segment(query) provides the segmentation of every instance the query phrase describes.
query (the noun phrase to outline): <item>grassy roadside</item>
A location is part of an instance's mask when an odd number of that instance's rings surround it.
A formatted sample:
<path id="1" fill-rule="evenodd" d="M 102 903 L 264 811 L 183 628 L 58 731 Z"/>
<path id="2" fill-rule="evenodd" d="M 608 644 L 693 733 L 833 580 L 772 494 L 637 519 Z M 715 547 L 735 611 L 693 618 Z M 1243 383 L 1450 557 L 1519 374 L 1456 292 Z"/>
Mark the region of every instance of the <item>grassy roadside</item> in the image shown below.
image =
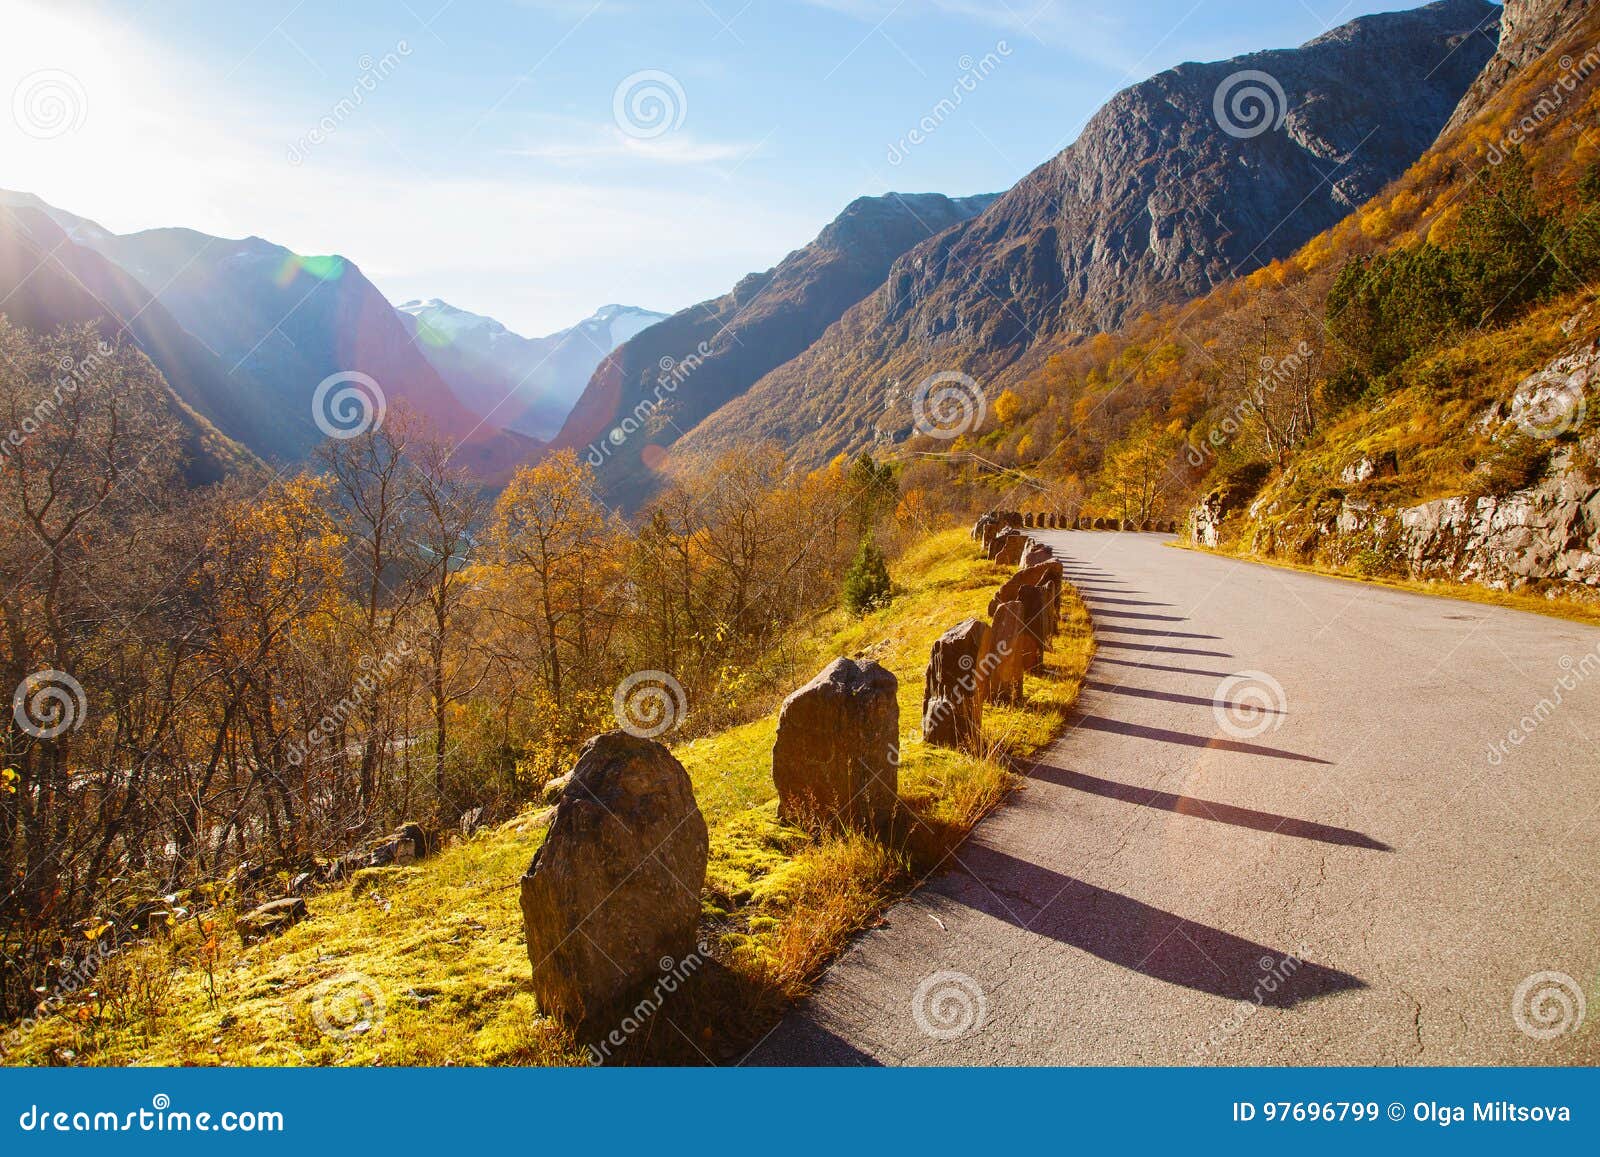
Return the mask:
<path id="1" fill-rule="evenodd" d="M 1176 539 L 1166 545 L 1179 549 L 1217 555 L 1255 564 L 1306 573 L 1368 585 L 1456 600 L 1503 607 L 1600 626 L 1600 601 L 1589 602 L 1554 594 L 1547 595 L 1503 590 L 1473 584 L 1440 579 L 1420 580 L 1362 574 L 1325 565 L 1304 564 L 1234 549 L 1214 549 Z"/>
<path id="2" fill-rule="evenodd" d="M 277 938 L 243 949 L 223 914 L 111 955 L 92 982 L 25 1032 L 0 1034 L 7 1063 L 160 1065 L 445 1064 L 582 1064 L 585 1044 L 539 1014 L 529 988 L 517 881 L 544 835 L 543 816 L 530 812 L 415 866 L 365 870 L 350 887 L 311 895 L 312 917 Z M 1017 784 L 1002 762 L 1034 753 L 1060 731 L 1093 650 L 1087 612 L 1069 590 L 1063 606 L 1063 626 L 1041 672 L 1026 679 L 1026 703 L 985 712 L 990 751 L 982 759 L 924 745 L 918 735 L 924 667 L 934 638 L 965 617 L 981 617 L 1008 569 L 984 560 L 963 530 L 923 539 L 895 564 L 896 596 L 891 605 L 859 620 L 834 612 L 816 622 L 804 641 L 818 669 L 835 654 L 874 658 L 899 677 L 901 720 L 900 796 L 907 817 L 903 833 L 887 845 L 852 835 L 817 840 L 778 824 L 770 768 L 776 714 L 677 747 L 712 833 L 702 936 L 712 955 L 681 994 L 631 1036 L 618 1060 L 708 1063 L 732 1058 L 810 985 L 852 934 L 874 921 L 888 903 L 940 866 L 949 850 Z"/>

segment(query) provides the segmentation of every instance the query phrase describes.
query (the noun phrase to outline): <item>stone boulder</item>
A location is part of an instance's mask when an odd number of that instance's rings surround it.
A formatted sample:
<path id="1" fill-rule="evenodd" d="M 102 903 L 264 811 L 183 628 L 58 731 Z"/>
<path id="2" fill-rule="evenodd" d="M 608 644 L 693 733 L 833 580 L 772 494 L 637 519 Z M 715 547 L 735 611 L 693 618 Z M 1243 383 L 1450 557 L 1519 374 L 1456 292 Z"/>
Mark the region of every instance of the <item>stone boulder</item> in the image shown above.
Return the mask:
<path id="1" fill-rule="evenodd" d="M 242 943 L 248 945 L 271 936 L 280 934 L 297 923 L 307 918 L 309 914 L 306 901 L 297 895 L 274 900 L 261 904 L 237 921 L 236 928 Z"/>
<path id="2" fill-rule="evenodd" d="M 1035 542 L 1024 554 L 1020 564 L 1024 568 L 1051 561 L 1055 558 L 1054 553 L 1049 547 Z"/>
<path id="3" fill-rule="evenodd" d="M 1064 579 L 1064 569 L 1060 561 L 1053 558 L 1047 561 L 1022 568 L 1007 579 L 992 598 L 988 608 L 990 618 L 996 617 L 1000 604 L 1017 600 L 1024 588 L 1038 586 L 1051 592 L 1052 596 L 1049 602 L 1049 630 L 1053 635 L 1059 616 L 1059 591 Z"/>
<path id="4" fill-rule="evenodd" d="M 998 526 L 998 517 L 991 513 L 987 513 L 977 518 L 970 536 L 976 541 L 985 541 L 985 530 L 991 526 Z"/>
<path id="5" fill-rule="evenodd" d="M 1032 541 L 1025 533 L 1012 529 L 1003 533 L 995 539 L 993 559 L 1005 566 L 1016 566 L 1020 564 L 1023 554 Z"/>
<path id="6" fill-rule="evenodd" d="M 1027 644 L 1022 659 L 1023 671 L 1033 671 L 1041 666 L 1050 639 L 1054 634 L 1050 595 L 1046 589 L 1037 585 L 1029 585 L 1021 588 L 1018 593 Z"/>
<path id="7" fill-rule="evenodd" d="M 839 658 L 785 700 L 780 711 L 773 757 L 773 776 L 779 795 L 779 818 L 802 826 L 848 827 L 871 831 L 885 828 L 893 817 L 898 798 L 898 682 L 894 675 L 875 662 L 859 663 L 849 658 Z"/>
<path id="8" fill-rule="evenodd" d="M 1023 604 L 1016 600 L 1000 603 L 994 610 L 991 637 L 992 659 L 985 681 L 984 696 L 986 701 L 1009 703 L 1020 702 L 1023 694 L 1023 678 L 1031 644 L 1025 627 Z"/>
<path id="9" fill-rule="evenodd" d="M 583 1030 L 602 1028 L 659 978 L 665 959 L 680 960 L 694 951 L 708 856 L 708 833 L 685 769 L 662 744 L 617 730 L 593 738 L 583 747 L 544 841 L 521 880 L 521 908 L 535 994 L 541 1010 Z"/>
<path id="10" fill-rule="evenodd" d="M 922 716 L 922 729 L 925 743 L 975 752 L 981 746 L 984 676 L 991 645 L 991 630 L 983 620 L 969 619 L 946 632 L 934 643 L 926 672 Z"/>

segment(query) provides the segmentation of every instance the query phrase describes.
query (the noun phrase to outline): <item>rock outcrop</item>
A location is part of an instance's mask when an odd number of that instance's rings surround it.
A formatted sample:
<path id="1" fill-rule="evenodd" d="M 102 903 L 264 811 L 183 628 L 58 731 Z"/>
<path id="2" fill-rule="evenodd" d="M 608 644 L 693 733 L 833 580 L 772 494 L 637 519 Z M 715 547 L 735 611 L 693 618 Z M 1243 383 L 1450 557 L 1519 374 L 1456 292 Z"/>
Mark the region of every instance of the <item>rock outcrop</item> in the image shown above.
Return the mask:
<path id="1" fill-rule="evenodd" d="M 630 998 L 658 977 L 663 959 L 680 960 L 694 949 L 708 854 L 708 833 L 685 769 L 663 745 L 618 730 L 595 737 L 583 747 L 544 841 L 521 880 L 521 907 L 534 988 L 541 1010 L 583 1029 L 594 1029 L 627 1007 Z"/>
<path id="2" fill-rule="evenodd" d="M 1504 0 L 1496 50 L 1457 106 L 1444 131 L 1447 135 L 1472 120 L 1515 75 L 1556 43 L 1589 10 L 1592 0 Z"/>
<path id="3" fill-rule="evenodd" d="M 1600 589 L 1600 432 L 1595 432 L 1591 415 L 1600 402 L 1600 340 L 1582 341 L 1520 381 L 1507 398 L 1480 417 L 1476 425 L 1503 449 L 1549 448 L 1531 484 L 1495 493 L 1492 480 L 1480 466 L 1478 492 L 1407 505 L 1384 487 L 1404 489 L 1404 467 L 1391 452 L 1368 453 L 1345 466 L 1339 476 L 1348 489 L 1324 489 L 1316 505 L 1279 510 L 1290 475 L 1256 499 L 1240 522 L 1238 536 L 1262 553 L 1284 553 L 1366 571 L 1515 588 L 1530 584 Z M 1215 546 L 1223 518 L 1239 510 L 1257 484 L 1253 478 L 1227 482 L 1207 496 L 1193 514 L 1194 538 Z"/>
<path id="4" fill-rule="evenodd" d="M 884 829 L 892 820 L 898 799 L 899 719 L 897 678 L 877 663 L 838 658 L 783 702 L 773 754 L 773 776 L 779 795 L 779 818 L 806 827 L 848 827 L 871 831 Z"/>

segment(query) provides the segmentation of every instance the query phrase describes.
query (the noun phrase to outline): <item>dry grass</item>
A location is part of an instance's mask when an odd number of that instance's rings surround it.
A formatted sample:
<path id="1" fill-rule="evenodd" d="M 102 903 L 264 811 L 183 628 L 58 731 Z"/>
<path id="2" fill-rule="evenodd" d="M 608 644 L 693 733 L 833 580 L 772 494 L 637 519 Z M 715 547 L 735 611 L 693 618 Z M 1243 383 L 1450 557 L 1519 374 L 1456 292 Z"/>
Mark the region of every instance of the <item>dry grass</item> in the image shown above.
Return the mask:
<path id="1" fill-rule="evenodd" d="M 516 885 L 545 831 L 532 811 L 494 831 L 481 832 L 416 866 L 365 871 L 351 885 L 310 896 L 311 918 L 278 937 L 245 948 L 231 932 L 231 912 L 214 908 L 209 930 L 196 920 L 113 959 L 99 980 L 5 1043 L 7 1063 L 161 1065 L 539 1065 L 585 1063 L 584 1043 L 539 1013 L 530 989 Z M 990 595 L 1008 571 L 983 559 L 963 532 L 951 530 L 919 543 L 896 564 L 897 597 L 891 605 L 858 621 L 834 612 L 818 622 L 805 640 L 817 668 L 838 653 L 875 658 L 900 678 L 902 822 L 888 842 L 848 834 L 817 837 L 778 822 L 770 768 L 774 716 L 677 747 L 712 833 L 703 929 L 714 959 L 613 1058 L 625 1062 L 708 1063 L 732 1059 L 808 988 L 854 934 L 875 921 L 889 902 L 941 865 L 951 848 L 1016 785 L 1003 761 L 1035 752 L 1060 731 L 1093 649 L 1087 614 L 1075 597 L 1066 599 L 1063 628 L 1042 672 L 1027 677 L 1025 702 L 986 713 L 990 750 L 983 759 L 928 746 L 918 736 L 922 674 L 934 638 L 964 617 L 984 615 Z"/>

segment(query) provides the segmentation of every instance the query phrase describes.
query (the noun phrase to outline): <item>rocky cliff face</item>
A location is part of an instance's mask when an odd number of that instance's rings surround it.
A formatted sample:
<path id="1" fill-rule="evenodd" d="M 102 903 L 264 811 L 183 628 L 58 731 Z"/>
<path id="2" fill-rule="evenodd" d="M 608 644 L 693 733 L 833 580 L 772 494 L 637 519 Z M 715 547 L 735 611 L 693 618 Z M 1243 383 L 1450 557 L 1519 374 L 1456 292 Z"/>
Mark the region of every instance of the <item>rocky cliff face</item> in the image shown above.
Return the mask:
<path id="1" fill-rule="evenodd" d="M 856 199 L 808 245 L 793 252 L 772 269 L 745 277 L 728 294 L 676 313 L 622 344 L 598 367 L 555 440 L 555 447 L 575 449 L 596 467 L 603 493 L 612 501 L 635 502 L 650 492 L 670 447 L 682 433 L 776 367 L 802 351 L 848 308 L 881 284 L 894 260 L 914 245 L 974 216 L 992 202 L 993 196 L 950 198 L 940 194 L 894 194 Z"/>
<path id="2" fill-rule="evenodd" d="M 1498 45 L 1494 54 L 1453 113 L 1445 131 L 1450 132 L 1472 119 L 1507 82 L 1556 42 L 1579 21 L 1592 6 L 1592 0 L 1506 0 L 1503 7 Z"/>
<path id="3" fill-rule="evenodd" d="M 745 438 L 773 438 L 798 449 L 802 465 L 870 440 L 901 437 L 912 428 L 906 395 L 919 379 L 934 371 L 962 369 L 981 377 L 1009 363 L 1036 341 L 1111 329 L 1139 309 L 1189 298 L 1291 252 L 1380 190 L 1428 148 L 1496 46 L 1499 10 L 1483 0 L 1446 0 L 1416 10 L 1363 17 L 1295 49 L 1255 53 L 1219 63 L 1183 65 L 1121 92 L 1091 119 L 1075 143 L 1030 174 L 979 217 L 920 244 L 895 263 L 884 285 L 850 312 L 801 357 L 779 369 L 685 440 L 684 451 L 715 450 Z"/>
<path id="4" fill-rule="evenodd" d="M 1506 493 L 1460 495 L 1397 508 L 1363 497 L 1359 484 L 1384 475 L 1393 462 L 1362 457 L 1346 467 L 1341 479 L 1352 488 L 1302 516 L 1251 531 L 1250 524 L 1277 514 L 1270 494 L 1253 503 L 1243 528 L 1253 550 L 1265 553 L 1288 553 L 1336 565 L 1419 578 L 1440 578 L 1504 588 L 1538 586 L 1600 589 L 1600 436 L 1590 415 L 1600 407 L 1600 340 L 1591 336 L 1518 383 L 1504 404 L 1481 416 L 1478 424 L 1500 444 L 1516 439 L 1550 443 L 1553 449 L 1537 481 Z M 1191 514 L 1191 536 L 1202 545 L 1217 546 L 1225 519 L 1241 505 L 1214 491 Z"/>

